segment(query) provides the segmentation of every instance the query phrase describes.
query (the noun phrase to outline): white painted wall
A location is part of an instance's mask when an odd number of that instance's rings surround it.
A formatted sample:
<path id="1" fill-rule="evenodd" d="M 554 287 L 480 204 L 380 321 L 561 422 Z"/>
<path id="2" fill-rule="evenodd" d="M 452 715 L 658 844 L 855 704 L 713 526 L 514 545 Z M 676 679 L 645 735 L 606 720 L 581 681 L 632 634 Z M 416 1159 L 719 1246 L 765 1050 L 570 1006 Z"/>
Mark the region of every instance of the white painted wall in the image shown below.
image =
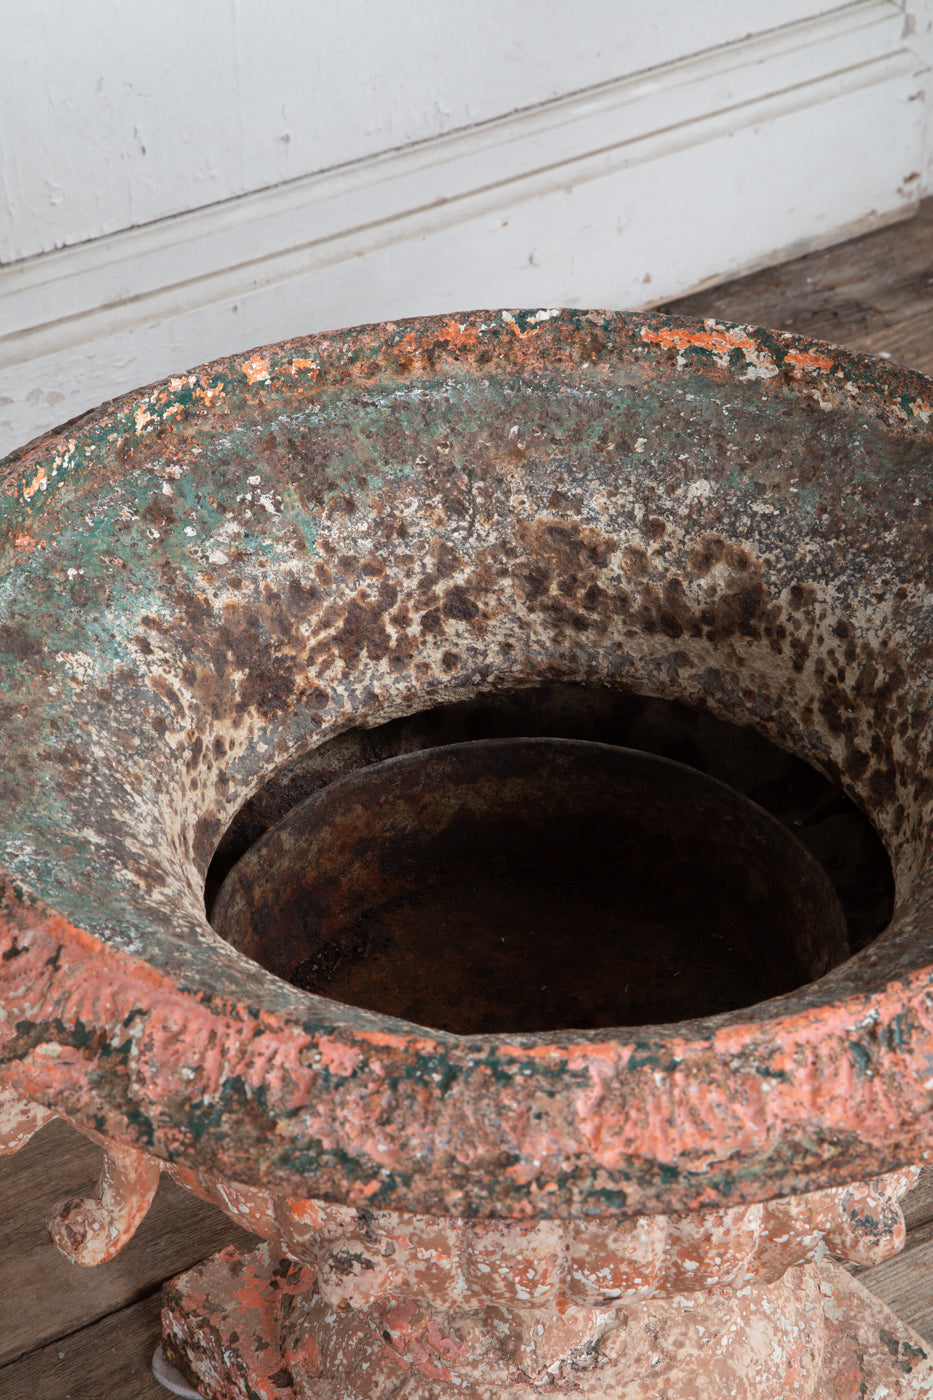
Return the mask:
<path id="1" fill-rule="evenodd" d="M 895 0 L 903 13 L 904 19 L 902 34 L 905 47 L 912 51 L 926 70 L 933 70 L 933 0 Z M 923 146 L 923 157 L 920 169 L 922 195 L 933 196 L 933 110 L 933 84 L 926 80 L 924 101 L 927 110 Z"/>
<path id="2" fill-rule="evenodd" d="M 156 7 L 130 0 L 0 0 L 0 452 L 109 396 L 216 356 L 289 335 L 367 320 L 498 304 L 641 306 L 908 213 L 919 196 L 927 163 L 925 91 L 933 38 L 933 0 L 652 0 L 263 0 L 164 0 Z"/>
<path id="3" fill-rule="evenodd" d="M 12 261 L 223 200 L 473 125 L 760 32 L 774 24 L 773 0 L 517 0 L 167 0 L 148 6 L 137 0 L 3 0 L 0 173 L 0 262 Z M 782 0 L 780 21 L 786 23 L 833 9 L 834 0 Z"/>

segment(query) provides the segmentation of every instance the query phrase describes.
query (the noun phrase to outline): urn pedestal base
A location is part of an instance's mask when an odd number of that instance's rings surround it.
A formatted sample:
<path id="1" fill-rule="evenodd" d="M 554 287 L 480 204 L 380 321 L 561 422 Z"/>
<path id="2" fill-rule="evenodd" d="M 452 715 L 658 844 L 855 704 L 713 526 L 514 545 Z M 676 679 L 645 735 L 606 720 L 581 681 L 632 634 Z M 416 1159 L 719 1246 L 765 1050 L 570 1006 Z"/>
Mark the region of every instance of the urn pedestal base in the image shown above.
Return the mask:
<path id="1" fill-rule="evenodd" d="M 546 1306 L 521 1311 L 492 1306 L 471 1312 L 437 1312 L 411 1298 L 381 1297 L 365 1310 L 336 1310 L 318 1292 L 314 1269 L 282 1258 L 270 1243 L 244 1254 L 231 1247 L 174 1280 L 166 1289 L 163 1322 L 166 1355 L 208 1400 L 445 1400 L 528 1400 L 537 1391 L 567 1392 L 594 1400 L 791 1400 L 838 1400 L 882 1396 L 887 1400 L 933 1396 L 933 1361 L 922 1339 L 830 1258 L 790 1268 L 778 1281 L 600 1308 Z M 520 1364 L 533 1337 L 541 1366 L 530 1372 Z"/>

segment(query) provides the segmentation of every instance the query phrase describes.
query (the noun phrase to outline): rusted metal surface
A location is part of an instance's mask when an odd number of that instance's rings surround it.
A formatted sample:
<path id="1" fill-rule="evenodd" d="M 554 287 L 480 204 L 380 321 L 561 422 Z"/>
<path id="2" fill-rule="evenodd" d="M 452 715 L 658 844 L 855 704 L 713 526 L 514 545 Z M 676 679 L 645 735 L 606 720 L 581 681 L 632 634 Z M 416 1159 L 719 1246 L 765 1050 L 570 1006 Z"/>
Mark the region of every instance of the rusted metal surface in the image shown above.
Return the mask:
<path id="1" fill-rule="evenodd" d="M 933 1029 L 931 810 L 931 388 L 923 377 L 792 337 L 725 325 L 574 312 L 476 315 L 313 337 L 218 363 L 107 407 L 7 460 L 1 477 L 0 710 L 3 726 L 0 940 L 0 1083 L 125 1145 L 250 1186 L 377 1208 L 487 1216 L 626 1216 L 756 1200 L 865 1177 L 929 1157 Z M 351 727 L 373 726 L 437 703 L 558 680 L 678 699 L 759 730 L 832 775 L 873 820 L 891 855 L 898 901 L 886 935 L 817 982 L 754 1007 L 683 1024 L 536 1035 L 455 1037 L 316 998 L 254 966 L 210 930 L 202 907 L 205 871 L 226 825 L 278 766 Z"/>
<path id="2" fill-rule="evenodd" d="M 231 1219 L 271 1241 L 282 1255 L 309 1268 L 317 1278 L 317 1290 L 331 1307 L 365 1309 L 384 1296 L 416 1298 L 439 1310 L 479 1310 L 499 1302 L 530 1310 L 554 1305 L 562 1316 L 569 1307 L 614 1308 L 664 1297 L 777 1281 L 789 1267 L 815 1261 L 829 1253 L 852 1264 L 870 1266 L 894 1255 L 904 1246 L 905 1227 L 899 1201 L 917 1180 L 918 1168 L 906 1168 L 874 1180 L 748 1206 L 623 1220 L 558 1220 L 488 1221 L 381 1211 L 279 1196 L 170 1166 L 177 1183 L 223 1209 Z"/>
<path id="3" fill-rule="evenodd" d="M 784 826 L 733 790 L 683 765 L 623 748 L 563 739 L 526 738 L 478 741 L 396 757 L 335 782 L 297 807 L 241 858 L 223 885 L 211 920 L 216 930 L 259 964 L 316 994 L 454 1033 L 547 1031 L 671 1022 L 750 1005 L 818 978 L 848 954 L 844 914 L 826 875 Z"/>
<path id="4" fill-rule="evenodd" d="M 529 1396 L 537 1390 L 623 1400 L 719 1400 L 726 1395 L 747 1400 L 850 1400 L 861 1393 L 910 1400 L 933 1393 L 933 1366 L 919 1337 L 825 1254 L 827 1247 L 847 1258 L 894 1252 L 904 1228 L 896 1200 L 914 1176 L 909 1172 L 846 1192 L 831 1190 L 778 1205 L 632 1222 L 615 1232 L 603 1222 L 469 1222 L 396 1217 L 338 1207 L 310 1209 L 304 1214 L 305 1237 L 291 1243 L 285 1259 L 268 1243 L 246 1254 L 230 1248 L 172 1282 L 164 1293 L 163 1327 L 170 1360 L 211 1400 L 318 1400 L 322 1396 L 345 1400 L 438 1400 L 454 1394 L 474 1400 Z"/>
<path id="5" fill-rule="evenodd" d="M 552 683 L 445 704 L 369 729 L 353 728 L 284 764 L 246 801 L 217 847 L 206 877 L 205 902 L 210 918 L 222 882 L 235 864 L 261 837 L 305 799 L 342 778 L 389 759 L 449 745 L 494 739 L 561 738 L 633 749 L 683 764 L 725 784 L 776 818 L 823 868 L 844 912 L 850 953 L 862 949 L 889 925 L 894 903 L 893 877 L 882 843 L 862 811 L 824 774 L 748 727 L 740 728 L 680 702 L 604 688 Z M 646 1021 L 681 1019 L 653 1014 Z"/>

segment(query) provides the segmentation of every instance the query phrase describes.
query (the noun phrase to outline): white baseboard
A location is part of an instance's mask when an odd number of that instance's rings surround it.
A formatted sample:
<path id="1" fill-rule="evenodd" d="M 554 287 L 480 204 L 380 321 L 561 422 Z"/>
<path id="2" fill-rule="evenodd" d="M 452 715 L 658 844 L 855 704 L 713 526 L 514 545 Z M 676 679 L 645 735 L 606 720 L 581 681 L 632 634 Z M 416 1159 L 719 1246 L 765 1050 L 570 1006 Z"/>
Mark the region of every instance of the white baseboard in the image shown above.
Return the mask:
<path id="1" fill-rule="evenodd" d="M 905 214 L 918 199 L 923 158 L 925 69 L 915 54 L 901 45 L 903 13 L 887 0 L 859 0 L 822 16 L 433 140 L 0 269 L 0 453 L 109 396 L 216 356 L 294 334 L 371 320 L 480 306 L 581 304 L 641 307 Z"/>

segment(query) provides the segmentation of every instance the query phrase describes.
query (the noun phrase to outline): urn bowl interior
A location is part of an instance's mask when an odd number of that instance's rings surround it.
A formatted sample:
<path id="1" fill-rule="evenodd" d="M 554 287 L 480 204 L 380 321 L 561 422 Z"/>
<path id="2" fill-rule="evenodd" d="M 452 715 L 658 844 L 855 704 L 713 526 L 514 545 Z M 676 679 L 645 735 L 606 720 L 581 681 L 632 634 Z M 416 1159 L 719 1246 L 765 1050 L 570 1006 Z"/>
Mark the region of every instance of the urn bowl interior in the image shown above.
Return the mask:
<path id="1" fill-rule="evenodd" d="M 828 876 L 787 826 L 729 786 L 672 760 L 617 746 L 568 739 L 498 738 L 424 749 L 358 769 L 302 801 L 242 856 L 227 876 L 213 910 L 213 926 L 239 949 L 299 987 L 339 1001 L 460 1035 L 601 1028 L 680 1021 L 753 1004 L 817 979 L 849 953 L 845 915 Z"/>

